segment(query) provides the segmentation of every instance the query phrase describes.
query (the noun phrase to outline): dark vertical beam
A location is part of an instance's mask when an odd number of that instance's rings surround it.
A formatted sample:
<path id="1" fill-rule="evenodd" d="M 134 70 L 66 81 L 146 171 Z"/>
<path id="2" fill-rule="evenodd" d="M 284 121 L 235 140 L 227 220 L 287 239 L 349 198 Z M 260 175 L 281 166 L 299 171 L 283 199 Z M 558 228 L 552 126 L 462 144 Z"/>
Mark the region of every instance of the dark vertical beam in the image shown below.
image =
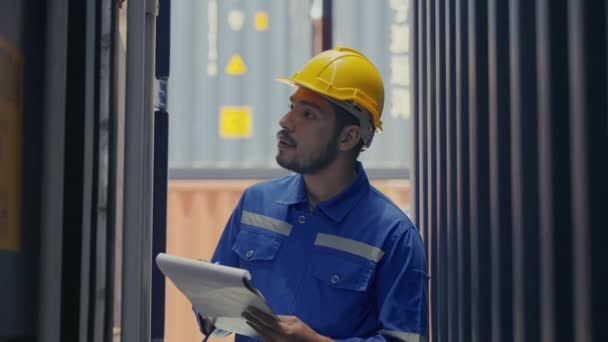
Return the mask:
<path id="1" fill-rule="evenodd" d="M 514 340 L 519 341 L 524 341 L 525 331 L 524 332 L 525 312 L 523 281 L 524 283 L 523 268 L 523 240 L 522 205 L 521 200 L 523 196 L 522 184 L 521 139 L 521 118 L 519 114 L 521 110 L 520 92 L 521 80 L 520 74 L 521 62 L 519 57 L 520 51 L 519 40 L 519 0 L 509 0 L 509 24 L 511 28 L 510 41 L 510 61 L 511 115 L 511 146 L 512 191 L 513 229 L 513 300 Z"/>
<path id="2" fill-rule="evenodd" d="M 537 19 L 537 67 L 538 89 L 538 124 L 539 168 L 538 172 L 540 210 L 539 214 L 541 266 L 540 281 L 541 295 L 541 341 L 573 341 L 574 337 L 572 324 L 559 324 L 573 321 L 572 240 L 572 223 L 570 203 L 572 197 L 570 186 L 563 186 L 570 183 L 570 168 L 564 166 L 570 164 L 569 127 L 568 61 L 568 41 L 563 38 L 568 36 L 567 13 L 567 4 L 565 0 L 537 0 L 536 5 Z"/>
<path id="3" fill-rule="evenodd" d="M 104 340 L 109 342 L 113 337 L 114 320 L 119 318 L 115 316 L 115 302 L 120 301 L 120 291 L 115 285 L 119 277 L 116 266 L 116 259 L 118 258 L 117 245 L 117 237 L 119 230 L 118 220 L 120 205 L 117 199 L 120 192 L 119 185 L 120 178 L 117 165 L 120 165 L 118 137 L 120 135 L 118 127 L 119 118 L 117 100 L 118 96 L 118 72 L 120 64 L 117 57 L 119 55 L 116 47 L 119 41 L 119 7 L 117 3 L 112 3 L 111 8 L 111 48 L 110 67 L 111 73 L 109 83 L 109 118 L 108 122 L 109 138 L 108 146 L 109 152 L 108 169 L 109 167 L 108 184 L 108 212 L 107 221 L 109 227 L 107 237 L 106 254 L 108 259 L 106 263 L 107 297 L 104 321 Z"/>
<path id="4" fill-rule="evenodd" d="M 605 95 L 608 91 L 608 56 L 607 51 L 608 38 L 606 34 L 607 26 L 604 15 L 608 6 L 607 1 L 585 1 L 585 48 L 586 58 L 585 63 L 587 107 L 588 124 L 586 137 L 589 157 L 588 161 L 589 199 L 589 232 L 591 256 L 591 289 L 592 341 L 608 341 L 608 328 L 605 322 L 605 318 L 608 314 L 608 295 L 605 291 L 608 287 L 608 280 L 605 274 L 606 267 L 605 262 L 608 258 L 608 250 L 605 244 L 607 240 L 605 215 L 606 209 L 606 196 L 608 192 L 608 167 L 605 156 L 608 143 L 608 99 Z"/>
<path id="5" fill-rule="evenodd" d="M 537 152 L 536 92 L 535 65 L 535 18 L 534 3 L 523 0 L 511 0 L 509 9 L 510 23 L 511 109 L 511 140 L 513 228 L 514 320 L 514 340 L 519 341 L 536 341 L 540 340 L 539 327 L 539 283 L 538 279 L 539 269 L 538 259 L 539 241 L 538 231 Z"/>
<path id="6" fill-rule="evenodd" d="M 98 34 L 99 16 L 97 1 L 87 0 L 85 7 L 85 30 L 84 57 L 85 61 L 84 68 L 85 95 L 83 113 L 85 117 L 83 131 L 84 136 L 82 161 L 83 165 L 83 185 L 82 220 L 81 231 L 82 235 L 81 264 L 80 268 L 81 276 L 80 291 L 81 295 L 79 332 L 80 340 L 87 340 L 92 341 L 94 330 L 94 320 L 96 309 L 96 279 L 97 275 L 96 268 L 96 257 L 95 250 L 97 243 L 103 244 L 103 241 L 95 239 L 95 233 L 98 228 L 100 214 L 97 210 L 99 201 L 99 192 L 104 190 L 96 184 L 99 177 L 99 172 L 96 166 L 100 161 L 100 154 L 97 145 L 100 139 L 99 124 L 98 96 L 99 88 L 99 73 L 96 67 L 100 60 L 100 54 L 96 45 Z M 100 303 L 99 308 L 103 308 L 104 304 Z"/>
<path id="7" fill-rule="evenodd" d="M 88 279 L 82 277 L 82 264 L 90 262 L 87 257 L 84 261 L 82 250 L 88 250 L 90 246 L 83 246 L 84 227 L 90 225 L 90 220 L 85 221 L 84 210 L 85 202 L 90 194 L 90 188 L 86 187 L 85 166 L 85 152 L 88 152 L 86 127 L 88 122 L 87 114 L 93 114 L 86 111 L 88 94 L 86 74 L 87 62 L 87 28 L 87 4 L 83 1 L 70 1 L 68 13 L 68 40 L 66 98 L 66 109 L 64 178 L 69 181 L 64 183 L 64 199 L 63 217 L 64 221 L 62 259 L 61 325 L 61 341 L 75 341 L 80 338 L 81 328 L 81 305 L 88 300 L 81 288 L 87 286 Z"/>
<path id="8" fill-rule="evenodd" d="M 166 253 L 167 227 L 167 191 L 168 183 L 167 179 L 168 169 L 168 148 L 169 116 L 167 112 L 163 110 L 159 110 L 154 113 L 155 120 L 154 133 L 154 176 L 153 213 L 153 249 L 152 256 L 155 257 L 160 253 Z M 163 341 L 165 333 L 165 278 L 158 268 L 157 264 L 153 262 L 152 271 L 152 290 L 151 337 L 152 341 Z"/>
<path id="9" fill-rule="evenodd" d="M 87 340 L 93 342 L 107 341 L 111 333 L 111 328 L 108 328 L 108 312 L 111 308 L 114 293 L 112 289 L 113 279 L 112 272 L 108 272 L 108 266 L 114 246 L 113 242 L 108 238 L 113 236 L 114 222 L 109 219 L 112 214 L 112 203 L 110 196 L 112 184 L 110 178 L 110 162 L 112 158 L 112 151 L 110 147 L 112 126 L 111 122 L 112 112 L 111 101 L 113 68 L 112 59 L 113 55 L 112 42 L 112 27 L 114 1 L 109 0 L 97 1 L 97 25 L 94 42 L 98 61 L 94 66 L 96 74 L 94 99 L 96 116 L 96 126 L 95 150 L 97 155 L 94 162 L 94 168 L 96 175 L 94 186 L 97 194 L 93 219 L 93 225 L 91 249 L 91 284 L 89 317 L 90 321 L 89 336 Z M 104 296 L 96 295 L 103 292 Z M 106 39 L 98 39 L 102 36 Z"/>
<path id="10" fill-rule="evenodd" d="M 322 11 L 323 15 L 322 22 L 322 51 L 328 50 L 333 48 L 333 0 L 323 0 L 323 6 Z"/>
<path id="11" fill-rule="evenodd" d="M 500 70 L 497 51 L 499 42 L 498 30 L 500 29 L 499 18 L 498 6 L 497 2 L 504 3 L 496 0 L 489 0 L 488 5 L 488 55 L 489 117 L 489 140 L 490 150 L 489 154 L 490 162 L 489 176 L 490 194 L 490 233 L 491 259 L 491 332 L 492 341 L 498 342 L 503 341 L 502 334 L 502 321 L 504 317 L 501 311 L 502 307 L 501 298 L 502 292 L 500 256 L 501 248 L 500 232 L 501 228 L 500 219 L 500 204 L 501 200 L 500 177 L 501 170 L 499 164 L 501 158 L 499 138 L 501 128 L 498 123 L 500 118 L 499 113 L 500 107 L 498 103 L 499 87 L 498 74 Z"/>
<path id="12" fill-rule="evenodd" d="M 428 193 L 426 178 L 428 177 L 426 159 L 426 122 L 427 118 L 426 111 L 427 106 L 426 101 L 426 70 L 427 66 L 426 49 L 426 7 L 424 1 L 418 5 L 418 50 L 419 55 L 418 86 L 419 92 L 417 97 L 419 110 L 418 113 L 418 153 L 419 176 L 418 181 L 419 187 L 419 191 L 417 199 L 418 204 L 417 223 L 422 233 L 426 251 L 427 251 L 427 259 L 430 255 L 428 229 L 426 222 L 426 211 L 427 205 L 426 198 Z"/>
<path id="13" fill-rule="evenodd" d="M 40 233 L 40 298 L 38 330 L 39 342 L 61 341 L 61 339 L 63 278 L 57 275 L 63 273 L 63 232 L 66 221 L 63 216 L 65 202 L 68 195 L 64 193 L 66 176 L 65 172 L 66 116 L 66 102 L 68 71 L 69 42 L 68 23 L 70 16 L 68 0 L 48 0 L 46 4 L 46 43 L 44 79 L 44 94 L 41 98 L 44 102 L 42 126 L 43 130 L 43 141 L 42 146 L 43 164 L 41 228 Z M 36 324 L 32 321 L 32 327 Z"/>
<path id="14" fill-rule="evenodd" d="M 572 159 L 571 163 L 573 200 L 572 205 L 574 233 L 573 238 L 574 272 L 574 312 L 575 340 L 582 342 L 592 341 L 591 320 L 591 293 L 589 289 L 591 285 L 590 254 L 589 185 L 587 177 L 588 172 L 587 168 L 588 160 L 587 152 L 588 148 L 586 140 L 587 118 L 586 114 L 589 109 L 585 103 L 586 81 L 584 65 L 585 61 L 584 38 L 584 8 L 582 2 L 570 0 L 568 4 L 568 27 L 570 94 L 570 104 L 571 145 Z"/>
<path id="15" fill-rule="evenodd" d="M 420 170 L 419 177 L 419 198 L 418 196 L 419 210 L 418 223 L 423 235 L 424 242 L 427 253 L 427 260 L 430 261 L 431 251 L 429 237 L 429 227 L 427 223 L 427 207 L 428 187 L 427 180 L 429 176 L 428 171 L 427 158 L 427 133 L 426 129 L 428 117 L 426 96 L 427 92 L 427 79 L 426 75 L 428 71 L 427 44 L 428 44 L 427 17 L 427 9 L 426 2 L 420 2 L 418 8 L 418 14 L 419 21 L 418 26 L 419 30 L 418 35 L 418 47 L 420 67 L 418 77 L 418 86 L 419 92 L 418 96 L 419 106 L 419 119 L 418 126 L 419 138 L 418 142 L 419 158 L 419 166 Z M 429 319 L 432 314 L 431 298 L 432 296 L 432 287 L 429 285 Z M 430 336 L 433 324 L 432 320 L 429 320 L 429 334 Z M 432 272 L 429 263 L 429 275 Z M 430 281 L 432 284 L 433 280 L 431 277 Z"/>
<path id="16" fill-rule="evenodd" d="M 511 234 L 510 175 L 509 158 L 510 154 L 509 143 L 510 130 L 509 117 L 509 58 L 509 41 L 508 2 L 498 0 L 489 0 L 488 5 L 488 55 L 489 127 L 489 151 L 490 165 L 489 172 L 490 196 L 489 200 L 490 226 L 491 293 L 491 340 L 496 342 L 507 341 L 513 341 L 512 326 L 512 309 Z"/>
<path id="17" fill-rule="evenodd" d="M 446 201 L 447 253 L 446 280 L 447 284 L 447 334 L 446 338 L 447 342 L 458 341 L 458 306 L 457 285 L 458 281 L 457 262 L 457 210 L 456 189 L 458 182 L 456 168 L 456 99 L 455 56 L 456 52 L 455 37 L 455 0 L 448 0 L 446 4 L 445 27 L 445 59 L 446 109 L 445 113 L 446 121 Z"/>
<path id="18" fill-rule="evenodd" d="M 155 76 L 158 78 L 168 78 L 170 70 L 170 50 L 171 42 L 170 38 L 171 18 L 171 0 L 159 0 L 159 14 L 157 20 L 156 52 L 155 50 L 156 57 L 155 70 Z"/>
<path id="19" fill-rule="evenodd" d="M 550 199 L 551 213 L 548 206 L 542 206 L 540 227 L 543 232 L 551 230 L 553 247 L 545 247 L 541 244 L 543 258 L 550 258 L 554 265 L 552 273 L 544 274 L 545 279 L 540 285 L 543 293 L 546 283 L 553 282 L 553 298 L 542 299 L 553 301 L 553 306 L 543 302 L 541 328 L 543 341 L 560 341 L 565 342 L 574 340 L 574 329 L 572 324 L 561 324 L 561 322 L 573 322 L 573 269 L 572 238 L 573 228 L 571 210 L 572 189 L 564 184 L 570 184 L 571 175 L 569 166 L 570 160 L 569 105 L 568 86 L 569 82 L 568 69 L 568 38 L 567 12 L 567 0 L 553 0 L 545 2 L 547 11 L 543 14 L 539 13 L 538 17 L 546 17 L 547 23 L 543 25 L 550 35 L 543 39 L 548 42 L 547 56 L 549 60 L 541 60 L 540 51 L 537 59 L 539 80 L 539 89 L 543 83 L 550 84 L 548 106 L 541 108 L 539 102 L 539 135 L 550 141 L 539 142 L 539 148 L 549 145 L 551 149 L 549 165 L 541 161 L 540 166 L 545 168 L 545 172 L 539 170 L 540 194 L 540 203 L 546 203 Z M 541 62 L 550 66 L 545 71 L 550 79 L 549 83 L 541 78 Z M 547 171 L 551 173 L 551 183 L 543 182 Z M 552 133 L 542 135 L 543 126 Z M 541 235 L 541 242 L 551 241 Z M 555 320 L 553 324 L 545 320 L 549 317 Z M 539 157 L 549 151 L 539 151 Z M 542 47 L 539 37 L 537 47 Z M 537 2 L 537 7 L 541 6 L 542 1 Z M 543 96 L 539 94 L 539 100 L 543 101 Z M 553 309 L 554 317 L 550 316 Z M 551 327 L 555 330 L 551 334 Z"/>
<path id="20" fill-rule="evenodd" d="M 571 305 L 558 303 L 570 303 L 571 294 L 563 290 L 557 297 L 558 287 L 570 288 L 568 279 L 564 279 L 565 285 L 557 282 L 557 274 L 561 273 L 571 278 L 570 261 L 559 258 L 557 254 L 568 255 L 569 246 L 558 241 L 568 241 L 569 210 L 566 206 L 564 211 L 557 211 L 560 202 L 564 202 L 569 196 L 558 198 L 568 187 L 562 185 L 568 183 L 567 177 L 559 177 L 566 170 L 558 160 L 563 155 L 567 155 L 567 137 L 560 133 L 560 126 L 568 120 L 566 109 L 567 103 L 557 103 L 568 97 L 562 90 L 568 82 L 566 73 L 560 71 L 567 67 L 562 59 L 564 57 L 560 42 L 566 36 L 565 5 L 563 1 L 536 0 L 537 19 L 536 24 L 537 57 L 536 61 L 538 85 L 538 173 L 540 248 L 540 326 L 541 340 L 545 342 L 561 340 L 566 341 L 574 340 L 571 331 L 566 330 L 570 324 L 564 324 L 557 333 L 557 319 L 559 315 L 563 322 L 571 321 L 563 310 Z M 559 306 L 562 310 L 556 310 Z"/>
<path id="21" fill-rule="evenodd" d="M 575 340 L 584 342 L 606 340 L 608 336 L 608 330 L 604 321 L 608 306 L 608 302 L 605 290 L 607 283 L 605 275 L 605 261 L 608 255 L 605 245 L 605 198 L 608 189 L 606 177 L 605 147 L 608 142 L 607 101 L 606 97 L 607 85 L 606 20 L 605 22 L 606 5 L 605 1 L 568 1 L 568 8 L 570 99 L 571 166 L 572 208 L 574 233 L 573 238 L 574 272 L 574 312 Z"/>
<path id="22" fill-rule="evenodd" d="M 471 291 L 469 273 L 470 275 L 469 228 L 469 213 L 467 209 L 469 205 L 469 174 L 468 161 L 469 157 L 468 150 L 468 114 L 469 110 L 468 95 L 468 53 L 467 48 L 468 44 L 467 27 L 468 18 L 467 5 L 467 0 L 456 3 L 456 128 L 457 134 L 456 138 L 457 152 L 457 210 L 458 272 L 458 311 L 459 341 L 471 341 L 471 316 L 470 303 Z"/>
<path id="23" fill-rule="evenodd" d="M 488 341 L 490 337 L 490 309 L 488 300 L 490 295 L 489 277 L 488 208 L 488 132 L 487 105 L 487 48 L 486 44 L 487 28 L 487 9 L 485 0 L 471 0 L 468 4 L 469 65 L 473 67 L 469 69 L 469 125 L 470 202 L 471 232 L 470 236 L 471 246 L 471 271 L 472 341 Z"/>
<path id="24" fill-rule="evenodd" d="M 420 74 L 422 69 L 420 56 L 421 48 L 421 38 L 420 40 L 421 30 L 420 23 L 421 19 L 419 9 L 421 6 L 418 0 L 412 0 L 410 10 L 410 54 L 412 62 L 412 68 L 410 71 L 410 82 L 412 89 L 411 95 L 412 103 L 412 157 L 411 180 L 412 194 L 411 209 L 413 213 L 414 221 L 422 234 L 420 207 L 420 199 L 423 195 L 421 189 L 420 174 L 422 166 L 421 160 L 420 141 L 420 129 L 421 113 L 420 106 L 421 102 L 419 96 L 421 89 L 419 82 L 421 78 Z M 423 244 L 427 245 L 426 238 Z"/>
<path id="25" fill-rule="evenodd" d="M 411 211 L 413 215 L 414 222 L 418 225 L 419 221 L 419 208 L 418 199 L 420 195 L 419 172 L 419 151 L 418 147 L 419 137 L 418 125 L 419 121 L 419 100 L 418 95 L 420 91 L 418 82 L 420 69 L 420 65 L 418 45 L 418 35 L 419 29 L 418 25 L 419 21 L 418 10 L 419 5 L 418 0 L 412 0 L 410 10 L 410 46 L 409 46 L 412 65 L 410 72 L 411 97 L 412 109 L 412 139 L 411 137 L 412 158 L 411 177 L 410 181 L 412 192 Z"/>
<path id="26" fill-rule="evenodd" d="M 422 233 L 424 243 L 427 254 L 427 260 L 430 260 L 431 252 L 426 214 L 427 210 L 427 201 L 426 199 L 428 195 L 427 186 L 428 171 L 427 166 L 427 152 L 426 135 L 427 115 L 426 111 L 427 105 L 426 99 L 427 87 L 427 81 L 426 76 L 428 65 L 427 53 L 426 46 L 427 42 L 426 15 L 426 2 L 422 1 L 417 3 L 416 14 L 417 12 L 417 48 L 418 56 L 417 85 L 418 93 L 416 94 L 418 110 L 417 115 L 418 119 L 417 126 L 417 131 L 418 138 L 417 142 L 418 158 L 418 177 L 417 216 L 417 223 Z M 432 313 L 431 299 L 432 293 L 432 289 L 429 285 L 429 296 L 428 300 L 429 310 L 429 319 Z M 428 333 L 430 336 L 433 325 L 433 321 L 429 320 Z M 430 284 L 434 281 L 431 277 Z M 429 275 L 432 271 L 429 267 Z"/>
<path id="27" fill-rule="evenodd" d="M 428 63 L 426 77 L 427 81 L 426 85 L 427 89 L 426 98 L 427 105 L 426 110 L 427 122 L 426 129 L 427 133 L 426 136 L 427 144 L 426 148 L 427 158 L 427 209 L 426 213 L 430 247 L 429 249 L 430 253 L 430 273 L 432 278 L 430 291 L 431 305 L 431 314 L 432 330 L 433 336 L 437 336 L 438 331 L 439 315 L 439 308 L 435 299 L 438 294 L 437 280 L 435 279 L 437 267 L 437 226 L 434 214 L 435 210 L 436 186 L 435 181 L 436 177 L 435 154 L 435 122 L 436 118 L 435 97 L 435 70 L 437 66 L 435 52 L 435 0 L 426 0 L 426 31 L 427 35 L 426 44 L 426 50 Z"/>
<path id="28" fill-rule="evenodd" d="M 435 195 L 435 205 L 436 234 L 435 238 L 437 251 L 435 255 L 437 259 L 435 275 L 436 288 L 438 292 L 435 297 L 437 301 L 438 319 L 438 330 L 437 341 L 447 340 L 447 316 L 448 312 L 447 301 L 447 290 L 448 286 L 446 261 L 447 257 L 446 214 L 446 180 L 445 150 L 446 146 L 445 117 L 445 67 L 446 63 L 445 56 L 445 1 L 438 1 L 435 5 L 435 120 L 434 140 L 435 144 L 435 165 L 436 171 L 435 184 L 436 188 Z"/>
<path id="29" fill-rule="evenodd" d="M 155 258 L 157 254 L 166 252 L 167 228 L 168 146 L 169 116 L 166 110 L 167 102 L 167 89 L 166 85 L 170 70 L 170 50 L 171 0 L 160 0 L 157 21 L 155 77 L 160 80 L 158 92 L 160 97 L 159 109 L 154 114 L 154 177 L 153 200 L 153 224 L 152 257 Z M 163 341 L 165 334 L 165 278 L 153 261 L 152 270 L 151 341 Z"/>
<path id="30" fill-rule="evenodd" d="M 44 127 L 42 123 L 46 117 L 44 102 L 38 99 L 44 99 L 45 65 L 45 53 L 47 40 L 45 36 L 47 22 L 46 17 L 48 10 L 45 3 L 23 0 L 21 9 L 23 66 L 27 66 L 22 75 L 21 101 L 22 105 L 21 133 L 21 212 L 27 215 L 21 215 L 21 249 L 18 255 L 22 262 L 18 267 L 19 271 L 15 280 L 21 278 L 17 294 L 5 290 L 3 296 L 17 296 L 20 307 L 16 313 L 4 302 L 4 308 L 15 318 L 20 317 L 20 328 L 23 339 L 29 338 L 33 339 L 41 333 L 35 323 L 41 321 L 40 290 L 48 285 L 42 282 L 41 271 L 41 242 L 42 211 L 41 202 L 43 178 L 43 157 Z M 10 277 L 6 267 L 3 271 L 4 282 Z M 3 82 L 6 86 L 6 74 L 3 74 Z M 53 200 L 60 201 L 60 193 Z M 25 97 L 36 101 L 24 101 Z M 9 320 L 5 317 L 5 327 Z M 8 257 L 4 253 L 3 258 Z"/>
<path id="31" fill-rule="evenodd" d="M 553 219 L 554 208 L 553 203 L 553 176 L 551 160 L 554 148 L 552 144 L 551 92 L 551 57 L 549 5 L 549 0 L 537 0 L 536 5 L 536 10 L 539 15 L 536 24 L 537 49 L 538 95 L 538 117 L 539 199 L 543 204 L 540 208 L 539 217 L 539 223 L 541 239 L 540 248 L 540 261 L 542 265 L 540 272 L 540 285 L 542 289 L 540 296 L 541 324 L 541 337 L 543 342 L 555 341 L 555 306 L 553 300 L 555 290 L 553 281 L 554 275 L 553 251 L 554 241 L 553 227 L 555 223 Z"/>

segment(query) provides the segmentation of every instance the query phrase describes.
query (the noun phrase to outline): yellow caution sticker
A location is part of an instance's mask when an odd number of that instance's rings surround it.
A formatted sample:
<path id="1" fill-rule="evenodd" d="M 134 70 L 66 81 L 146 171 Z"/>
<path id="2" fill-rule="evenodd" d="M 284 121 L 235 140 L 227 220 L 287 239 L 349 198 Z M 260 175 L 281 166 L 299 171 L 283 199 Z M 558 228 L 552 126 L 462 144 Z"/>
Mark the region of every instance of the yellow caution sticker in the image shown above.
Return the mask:
<path id="1" fill-rule="evenodd" d="M 225 71 L 227 74 L 234 75 L 242 75 L 246 73 L 247 69 L 244 61 L 242 57 L 238 54 L 234 54 L 226 66 Z"/>
<path id="2" fill-rule="evenodd" d="M 252 110 L 250 106 L 223 106 L 220 108 L 219 129 L 219 133 L 222 138 L 231 139 L 239 139 L 248 138 L 252 136 L 253 127 Z"/>
<path id="3" fill-rule="evenodd" d="M 0 35 L 0 85 L 0 250 L 20 251 L 21 213 L 21 148 L 23 81 L 23 64 L 20 52 Z"/>
<path id="4" fill-rule="evenodd" d="M 264 11 L 259 11 L 255 13 L 254 25 L 256 30 L 259 31 L 263 31 L 268 29 L 268 13 Z"/>

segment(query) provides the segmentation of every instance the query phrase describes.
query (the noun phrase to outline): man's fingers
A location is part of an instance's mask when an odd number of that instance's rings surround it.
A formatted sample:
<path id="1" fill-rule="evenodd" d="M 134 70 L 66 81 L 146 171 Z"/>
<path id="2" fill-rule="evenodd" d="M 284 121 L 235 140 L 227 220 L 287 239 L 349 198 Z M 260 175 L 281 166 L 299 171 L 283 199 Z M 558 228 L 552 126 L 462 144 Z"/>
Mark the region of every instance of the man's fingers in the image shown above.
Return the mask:
<path id="1" fill-rule="evenodd" d="M 273 316 L 263 312 L 255 308 L 251 307 L 243 313 L 243 317 L 249 320 L 251 319 L 263 324 L 271 328 L 276 328 L 277 324 L 277 319 Z"/>
<path id="2" fill-rule="evenodd" d="M 276 330 L 278 325 L 278 322 L 272 316 L 270 320 L 267 317 L 255 315 L 250 312 L 247 311 L 242 314 L 242 317 L 258 326 L 264 327 L 271 330 Z"/>
<path id="3" fill-rule="evenodd" d="M 295 323 L 299 321 L 299 319 L 295 316 L 278 315 L 279 320 L 283 322 L 290 323 Z"/>
<path id="4" fill-rule="evenodd" d="M 247 312 L 251 313 L 253 316 L 257 317 L 262 320 L 269 322 L 275 322 L 277 318 L 255 307 L 251 306 L 247 308 Z"/>
<path id="5" fill-rule="evenodd" d="M 271 342 L 276 340 L 273 334 L 272 334 L 264 327 L 262 327 L 255 323 L 250 321 L 246 321 L 247 324 L 258 334 L 261 339 L 267 342 Z"/>
<path id="6" fill-rule="evenodd" d="M 252 328 L 256 333 L 258 336 L 265 340 L 266 340 L 265 336 L 264 338 L 265 332 L 256 325 L 253 323 L 249 321 L 246 321 L 246 324 Z"/>

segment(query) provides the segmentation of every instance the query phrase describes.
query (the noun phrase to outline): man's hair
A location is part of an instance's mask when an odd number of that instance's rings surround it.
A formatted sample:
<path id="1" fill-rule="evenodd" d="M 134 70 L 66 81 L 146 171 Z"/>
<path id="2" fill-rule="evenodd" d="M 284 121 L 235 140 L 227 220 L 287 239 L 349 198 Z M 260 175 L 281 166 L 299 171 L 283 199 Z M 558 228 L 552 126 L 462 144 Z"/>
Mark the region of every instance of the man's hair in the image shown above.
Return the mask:
<path id="1" fill-rule="evenodd" d="M 344 108 L 332 102 L 332 106 L 335 113 L 335 128 L 334 133 L 337 138 L 343 129 L 344 128 L 351 125 L 360 126 L 358 118 L 351 114 Z M 362 150 L 364 143 L 361 138 L 352 150 L 354 159 L 356 160 Z"/>

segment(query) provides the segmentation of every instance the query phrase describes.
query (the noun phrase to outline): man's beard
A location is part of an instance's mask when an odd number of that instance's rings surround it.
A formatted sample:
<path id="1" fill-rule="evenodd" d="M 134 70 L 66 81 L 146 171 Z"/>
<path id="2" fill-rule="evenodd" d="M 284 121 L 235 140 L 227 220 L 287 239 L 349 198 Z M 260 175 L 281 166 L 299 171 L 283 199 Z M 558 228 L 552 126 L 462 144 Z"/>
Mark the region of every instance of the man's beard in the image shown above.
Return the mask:
<path id="1" fill-rule="evenodd" d="M 311 153 L 304 158 L 297 159 L 297 155 L 290 163 L 282 159 L 281 160 L 280 151 L 277 153 L 276 160 L 279 165 L 284 168 L 299 174 L 313 174 L 325 169 L 338 157 L 338 137 L 334 136 L 330 141 L 321 151 Z"/>

